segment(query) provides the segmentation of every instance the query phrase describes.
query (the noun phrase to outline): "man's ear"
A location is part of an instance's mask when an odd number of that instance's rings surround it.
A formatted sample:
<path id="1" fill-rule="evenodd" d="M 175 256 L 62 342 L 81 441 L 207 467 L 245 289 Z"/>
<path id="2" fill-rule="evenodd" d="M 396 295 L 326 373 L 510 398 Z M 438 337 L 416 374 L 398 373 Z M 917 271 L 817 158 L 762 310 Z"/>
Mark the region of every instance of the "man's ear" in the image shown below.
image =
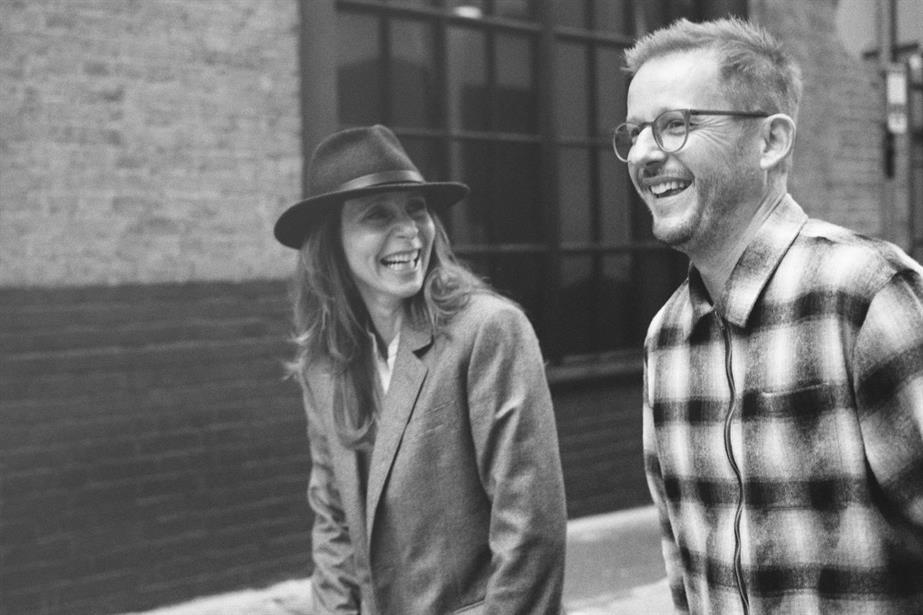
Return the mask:
<path id="1" fill-rule="evenodd" d="M 760 167 L 765 171 L 773 169 L 782 163 L 791 152 L 794 145 L 796 130 L 795 122 L 791 117 L 785 114 L 779 113 L 764 119 L 761 129 L 761 144 Z"/>

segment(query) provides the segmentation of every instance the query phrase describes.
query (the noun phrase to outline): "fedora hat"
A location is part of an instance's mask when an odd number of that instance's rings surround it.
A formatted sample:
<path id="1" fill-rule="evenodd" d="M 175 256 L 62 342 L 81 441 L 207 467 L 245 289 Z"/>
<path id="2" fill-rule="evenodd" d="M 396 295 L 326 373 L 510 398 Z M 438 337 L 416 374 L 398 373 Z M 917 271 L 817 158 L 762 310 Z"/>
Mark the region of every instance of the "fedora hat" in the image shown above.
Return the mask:
<path id="1" fill-rule="evenodd" d="M 464 198 L 469 190 L 465 184 L 454 182 L 426 182 L 393 132 L 381 124 L 368 127 L 350 128 L 333 134 L 321 142 L 315 150 L 309 166 L 307 188 L 308 197 L 296 203 L 283 212 L 274 225 L 274 235 L 279 242 L 288 247 L 300 249 L 310 229 L 321 220 L 324 212 L 348 199 L 371 193 L 414 189 L 421 191 L 430 207 L 438 209 L 450 206 Z"/>

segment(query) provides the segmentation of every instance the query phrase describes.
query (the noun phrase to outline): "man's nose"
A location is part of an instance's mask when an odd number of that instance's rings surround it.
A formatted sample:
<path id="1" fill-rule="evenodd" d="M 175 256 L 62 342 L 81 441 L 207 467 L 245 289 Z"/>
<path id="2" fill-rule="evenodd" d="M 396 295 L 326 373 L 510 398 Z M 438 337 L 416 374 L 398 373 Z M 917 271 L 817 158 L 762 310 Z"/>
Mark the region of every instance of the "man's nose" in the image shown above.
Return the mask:
<path id="1" fill-rule="evenodd" d="M 653 134 L 653 128 L 650 126 L 645 126 L 638 134 L 628 156 L 628 161 L 630 164 L 641 165 L 654 160 L 661 160 L 664 154 L 658 145 Z"/>

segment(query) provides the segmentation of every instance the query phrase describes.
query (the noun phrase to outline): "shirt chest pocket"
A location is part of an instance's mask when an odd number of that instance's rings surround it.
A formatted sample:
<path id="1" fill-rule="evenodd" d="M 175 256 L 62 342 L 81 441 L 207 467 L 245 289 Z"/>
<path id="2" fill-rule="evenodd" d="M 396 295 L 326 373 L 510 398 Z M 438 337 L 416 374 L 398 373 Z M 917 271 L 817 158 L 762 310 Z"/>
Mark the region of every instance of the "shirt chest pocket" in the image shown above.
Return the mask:
<path id="1" fill-rule="evenodd" d="M 751 453 L 751 460 L 763 474 L 787 476 L 794 480 L 807 480 L 840 475 L 849 469 L 850 460 L 857 452 L 852 450 L 859 440 L 848 435 L 857 431 L 852 404 L 852 394 L 848 384 L 821 382 L 782 391 L 760 391 L 755 397 L 753 407 L 745 410 L 747 428 L 745 449 Z"/>

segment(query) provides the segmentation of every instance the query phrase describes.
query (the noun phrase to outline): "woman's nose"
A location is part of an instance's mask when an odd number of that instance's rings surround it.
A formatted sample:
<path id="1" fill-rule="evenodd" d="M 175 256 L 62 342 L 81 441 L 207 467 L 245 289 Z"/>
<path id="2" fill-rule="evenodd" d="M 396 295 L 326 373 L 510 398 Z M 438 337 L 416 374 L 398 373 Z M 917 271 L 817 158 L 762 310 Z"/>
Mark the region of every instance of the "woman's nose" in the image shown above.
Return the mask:
<path id="1" fill-rule="evenodd" d="M 411 214 L 404 210 L 401 210 L 395 221 L 397 232 L 402 236 L 414 237 L 419 231 L 419 229 L 416 221 Z"/>

